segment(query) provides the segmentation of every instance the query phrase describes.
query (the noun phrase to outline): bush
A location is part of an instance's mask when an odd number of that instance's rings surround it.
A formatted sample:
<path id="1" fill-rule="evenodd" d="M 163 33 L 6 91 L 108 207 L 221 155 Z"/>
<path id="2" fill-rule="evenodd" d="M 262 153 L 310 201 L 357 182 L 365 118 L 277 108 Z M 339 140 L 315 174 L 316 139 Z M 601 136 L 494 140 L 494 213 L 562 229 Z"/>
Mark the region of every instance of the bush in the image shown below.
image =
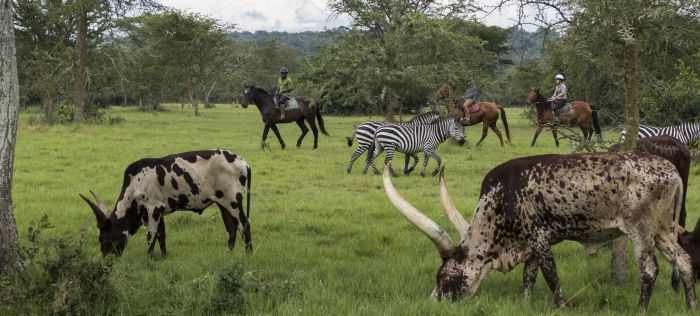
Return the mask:
<path id="1" fill-rule="evenodd" d="M 243 314 L 245 310 L 244 285 L 243 277 L 244 271 L 242 264 L 237 263 L 226 268 L 219 274 L 212 299 L 212 308 L 217 312 L 227 312 L 239 314 Z"/>
<path id="2" fill-rule="evenodd" d="M 25 270 L 21 277 L 15 280 L 5 279 L 1 280 L 0 303 L 0 314 L 100 314 L 109 313 L 117 297 L 115 289 L 111 283 L 110 276 L 112 268 L 111 260 L 91 259 L 82 248 L 82 243 L 85 238 L 86 227 L 82 228 L 80 236 L 76 243 L 63 238 L 50 239 L 45 242 L 41 242 L 39 236 L 42 231 L 51 227 L 45 214 L 37 228 L 29 227 L 28 234 L 30 246 L 23 248 L 22 254 L 25 262 Z"/>

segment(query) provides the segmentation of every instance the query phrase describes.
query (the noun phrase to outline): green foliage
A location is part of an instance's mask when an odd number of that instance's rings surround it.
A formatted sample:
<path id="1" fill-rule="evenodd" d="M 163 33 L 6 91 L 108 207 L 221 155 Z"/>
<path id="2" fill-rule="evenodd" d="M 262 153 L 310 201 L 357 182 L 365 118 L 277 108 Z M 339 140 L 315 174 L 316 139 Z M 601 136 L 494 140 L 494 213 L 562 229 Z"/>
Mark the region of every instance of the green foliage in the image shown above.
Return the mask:
<path id="1" fill-rule="evenodd" d="M 242 264 L 238 263 L 224 268 L 219 274 L 212 299 L 212 307 L 214 311 L 218 313 L 225 312 L 240 314 L 243 314 L 245 301 L 244 294 L 245 285 L 243 280 L 244 268 Z"/>
<path id="2" fill-rule="evenodd" d="M 112 261 L 91 257 L 83 250 L 82 245 L 85 239 L 86 227 L 82 227 L 80 236 L 76 239 L 66 238 L 50 238 L 45 241 L 40 238 L 44 230 L 53 228 L 45 214 L 36 227 L 32 222 L 27 233 L 29 245 L 22 249 L 25 265 L 25 271 L 21 277 L 14 280 L 5 279 L 0 281 L 3 285 L 0 291 L 0 313 L 5 314 L 90 314 L 96 312 L 108 313 L 118 301 L 110 277 L 112 269 Z"/>
<path id="3" fill-rule="evenodd" d="M 674 67 L 677 74 L 673 80 L 668 82 L 662 82 L 656 87 L 659 93 L 652 93 L 649 89 L 644 91 L 642 97 L 640 106 L 648 120 L 657 124 L 668 125 L 697 120 L 700 116 L 700 76 L 682 61 L 678 61 L 680 62 Z"/>

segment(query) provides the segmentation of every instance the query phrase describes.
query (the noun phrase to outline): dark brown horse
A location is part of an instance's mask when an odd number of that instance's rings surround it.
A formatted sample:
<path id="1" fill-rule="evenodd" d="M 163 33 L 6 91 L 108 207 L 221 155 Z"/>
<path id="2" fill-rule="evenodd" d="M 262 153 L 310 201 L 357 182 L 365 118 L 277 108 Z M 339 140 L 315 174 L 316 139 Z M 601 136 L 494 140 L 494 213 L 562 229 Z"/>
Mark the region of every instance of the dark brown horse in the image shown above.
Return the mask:
<path id="1" fill-rule="evenodd" d="M 569 111 L 561 115 L 559 122 L 562 124 L 578 124 L 583 133 L 585 140 L 590 140 L 595 131 L 598 141 L 602 142 L 601 130 L 598 122 L 597 111 L 585 101 L 571 101 Z M 542 130 L 545 124 L 554 122 L 554 113 L 551 109 L 551 101 L 548 101 L 540 92 L 537 88 L 531 90 L 527 98 L 527 102 L 535 105 L 537 113 L 537 120 L 538 126 L 531 144 L 531 146 L 534 146 L 537 138 Z M 559 142 L 556 128 L 552 129 L 555 142 L 557 147 L 559 147 Z"/>
<path id="2" fill-rule="evenodd" d="M 262 89 L 254 86 L 246 86 L 242 98 L 241 105 L 246 109 L 251 102 L 257 106 L 261 114 L 264 125 L 261 144 L 264 148 L 267 136 L 270 129 L 272 130 L 279 141 L 283 150 L 286 146 L 280 134 L 276 124 L 281 123 L 285 123 L 296 122 L 302 132 L 297 141 L 297 148 L 300 148 L 302 141 L 309 130 L 304 121 L 308 122 L 314 136 L 314 142 L 313 149 L 317 149 L 318 135 L 318 131 L 315 120 L 318 120 L 318 124 L 322 133 L 328 135 L 325 129 L 324 122 L 320 110 L 316 106 L 312 106 L 307 100 L 297 99 L 299 104 L 299 108 L 286 110 L 284 119 L 280 119 L 280 110 L 276 108 L 273 100 L 273 96 Z"/>
<path id="3" fill-rule="evenodd" d="M 487 134 L 490 127 L 498 137 L 502 148 L 504 145 L 502 135 L 496 124 L 500 114 L 505 128 L 508 143 L 512 143 L 511 139 L 505 111 L 502 107 L 490 102 L 478 102 L 479 110 L 471 113 L 467 107 L 472 103 L 472 99 L 460 99 L 454 98 L 452 87 L 448 84 L 444 84 L 433 96 L 433 101 L 444 100 L 448 100 L 452 108 L 452 114 L 463 119 L 462 122 L 468 126 L 472 125 L 476 125 L 483 122 L 483 127 L 481 139 L 477 142 L 476 146 L 480 146 Z"/>

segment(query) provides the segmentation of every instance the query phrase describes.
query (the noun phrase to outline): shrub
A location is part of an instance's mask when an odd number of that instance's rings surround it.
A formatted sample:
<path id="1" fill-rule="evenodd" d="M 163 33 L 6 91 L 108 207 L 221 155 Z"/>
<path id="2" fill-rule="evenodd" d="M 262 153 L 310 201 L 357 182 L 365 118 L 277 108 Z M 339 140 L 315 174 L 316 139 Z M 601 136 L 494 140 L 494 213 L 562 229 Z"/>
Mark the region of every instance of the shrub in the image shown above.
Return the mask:
<path id="1" fill-rule="evenodd" d="M 245 312 L 244 283 L 243 279 L 244 269 L 241 263 L 237 263 L 228 267 L 227 267 L 219 274 L 212 299 L 212 308 L 217 312 L 227 312 L 241 314 Z"/>

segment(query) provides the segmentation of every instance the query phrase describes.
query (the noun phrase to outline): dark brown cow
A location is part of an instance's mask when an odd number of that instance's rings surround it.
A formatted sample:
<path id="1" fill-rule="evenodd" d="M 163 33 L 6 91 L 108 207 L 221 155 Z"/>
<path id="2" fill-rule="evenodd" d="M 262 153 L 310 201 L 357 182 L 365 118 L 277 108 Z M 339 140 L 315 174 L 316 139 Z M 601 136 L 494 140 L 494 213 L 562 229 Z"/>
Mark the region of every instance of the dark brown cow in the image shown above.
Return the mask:
<path id="1" fill-rule="evenodd" d="M 137 231 L 141 225 L 146 225 L 147 231 L 148 254 L 152 253 L 157 237 L 163 257 L 166 255 L 164 216 L 178 210 L 189 210 L 201 214 L 210 204 L 216 204 L 220 209 L 224 223 L 229 234 L 228 245 L 229 251 L 234 247 L 237 230 L 241 232 L 248 252 L 252 251 L 249 220 L 251 169 L 246 161 L 227 150 L 216 149 L 182 153 L 160 158 L 148 158 L 139 160 L 131 164 L 125 169 L 122 189 L 112 213 L 108 213 L 106 205 L 92 192 L 95 202 L 81 195 L 91 208 L 96 217 L 102 254 L 114 253 L 120 256 L 129 240 Z M 243 193 L 247 193 L 246 206 L 249 214 L 244 213 Z"/>
<path id="2" fill-rule="evenodd" d="M 685 204 L 690 165 L 691 161 L 690 153 L 687 147 L 681 142 L 675 138 L 670 136 L 656 136 L 639 139 L 636 142 L 635 151 L 650 153 L 664 158 L 672 163 L 676 168 L 683 182 L 683 198 L 679 222 L 680 227 L 685 227 L 686 215 L 686 209 Z M 620 145 L 615 145 L 609 150 L 614 151 L 620 151 Z"/>
<path id="3" fill-rule="evenodd" d="M 685 287 L 687 307 L 694 310 L 697 303 L 690 257 L 682 250 L 676 240 L 676 230 L 682 195 L 682 182 L 673 165 L 665 159 L 649 154 L 626 152 L 531 156 L 508 161 L 492 169 L 483 180 L 480 198 L 470 225 L 457 210 L 448 195 L 441 174 L 440 193 L 448 217 L 460 234 L 460 242 L 455 246 L 447 233 L 438 225 L 412 206 L 393 188 L 387 167 L 384 173 L 384 186 L 390 200 L 400 213 L 431 239 L 438 249 L 443 262 L 437 273 L 437 283 L 432 297 L 454 299 L 475 294 L 481 282 L 492 268 L 506 273 L 521 262 L 525 263 L 524 284 L 526 296 L 532 291 L 538 266 L 542 269 L 546 282 L 554 294 L 556 307 L 564 307 L 564 300 L 550 245 L 566 240 L 597 244 L 625 235 L 632 240 L 641 275 L 640 309 L 646 309 L 658 271 L 658 265 L 654 253 L 655 246 L 679 273 Z"/>

